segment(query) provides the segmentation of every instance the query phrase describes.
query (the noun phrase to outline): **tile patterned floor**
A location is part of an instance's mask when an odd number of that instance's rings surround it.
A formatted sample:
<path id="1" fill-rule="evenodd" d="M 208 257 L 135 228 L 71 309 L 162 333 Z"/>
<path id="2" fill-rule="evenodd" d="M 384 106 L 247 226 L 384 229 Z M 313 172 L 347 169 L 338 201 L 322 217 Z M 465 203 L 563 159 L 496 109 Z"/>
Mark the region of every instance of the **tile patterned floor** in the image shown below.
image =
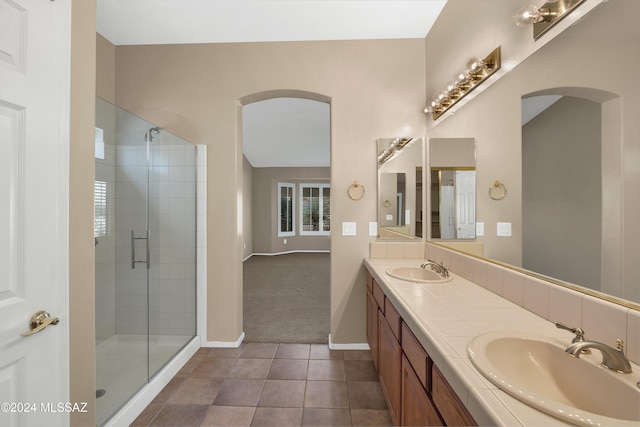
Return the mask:
<path id="1" fill-rule="evenodd" d="M 236 349 L 201 348 L 134 422 L 133 426 L 383 426 L 391 424 L 383 394 L 379 384 L 369 351 L 335 351 L 322 344 L 297 344 L 247 343 Z"/>

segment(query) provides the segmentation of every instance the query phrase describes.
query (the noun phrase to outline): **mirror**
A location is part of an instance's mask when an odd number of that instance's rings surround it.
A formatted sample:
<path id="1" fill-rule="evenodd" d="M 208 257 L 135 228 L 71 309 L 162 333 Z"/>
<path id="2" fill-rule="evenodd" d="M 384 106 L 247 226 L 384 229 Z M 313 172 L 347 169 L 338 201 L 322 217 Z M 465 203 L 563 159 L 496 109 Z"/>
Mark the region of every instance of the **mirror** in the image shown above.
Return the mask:
<path id="1" fill-rule="evenodd" d="M 423 144 L 422 139 L 404 138 L 382 138 L 377 140 L 378 184 L 378 238 L 383 239 L 419 239 L 423 236 L 422 215 L 423 192 L 422 185 Z"/>
<path id="2" fill-rule="evenodd" d="M 636 21 L 640 13 L 640 2 L 616 1 L 601 3 L 575 24 L 550 41 L 445 120 L 432 123 L 427 131 L 430 139 L 472 135 L 476 142 L 477 221 L 483 225 L 484 233 L 475 237 L 483 248 L 483 257 L 535 275 L 541 275 L 559 284 L 640 310 L 640 250 L 635 242 L 640 238 L 640 207 L 639 140 L 640 95 L 635 82 L 635 72 L 640 66 L 640 28 Z M 541 108 L 533 120 L 523 126 L 523 117 L 529 109 L 527 102 L 544 95 L 554 95 L 556 100 Z M 509 190 L 503 199 L 492 199 L 487 190 L 497 180 Z M 498 235 L 499 224 L 509 224 L 509 236 Z M 600 67 L 589 66 L 596 57 Z"/>
<path id="3" fill-rule="evenodd" d="M 431 238 L 448 240 L 463 239 L 474 239 L 476 235 L 475 213 L 476 199 L 475 144 L 474 138 L 431 138 L 429 142 L 430 184 L 430 202 Z"/>

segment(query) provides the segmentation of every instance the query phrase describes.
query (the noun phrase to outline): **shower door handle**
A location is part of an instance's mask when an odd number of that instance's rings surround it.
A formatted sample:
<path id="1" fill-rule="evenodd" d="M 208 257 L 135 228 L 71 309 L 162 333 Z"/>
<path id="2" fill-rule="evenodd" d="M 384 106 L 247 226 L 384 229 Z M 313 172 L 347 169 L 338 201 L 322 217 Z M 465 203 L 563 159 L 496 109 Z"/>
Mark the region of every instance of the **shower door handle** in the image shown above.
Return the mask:
<path id="1" fill-rule="evenodd" d="M 146 230 L 145 235 L 143 236 L 136 236 L 133 229 L 131 232 L 131 268 L 135 270 L 136 263 L 145 263 L 148 270 L 150 267 L 150 244 L 149 242 L 150 230 Z M 135 241 L 138 240 L 145 240 L 146 246 L 146 259 L 142 260 L 143 259 L 136 259 L 136 255 L 135 252 L 136 248 Z"/>

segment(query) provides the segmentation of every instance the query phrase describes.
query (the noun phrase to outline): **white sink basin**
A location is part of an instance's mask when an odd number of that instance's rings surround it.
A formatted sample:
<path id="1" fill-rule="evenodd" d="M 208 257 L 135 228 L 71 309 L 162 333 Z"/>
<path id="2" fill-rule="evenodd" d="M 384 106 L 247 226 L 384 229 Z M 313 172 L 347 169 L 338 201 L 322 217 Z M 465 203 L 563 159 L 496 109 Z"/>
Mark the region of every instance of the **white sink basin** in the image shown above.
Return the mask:
<path id="1" fill-rule="evenodd" d="M 478 336 L 471 341 L 468 347 L 468 353 L 471 361 L 481 373 L 500 389 L 527 404 L 535 408 L 572 424 L 590 426 L 640 426 L 640 389 L 635 385 L 639 378 L 637 371 L 630 374 L 618 374 L 585 359 L 591 358 L 599 363 L 601 359 L 601 353 L 594 349 L 592 355 L 575 358 L 564 352 L 565 348 L 550 342 L 545 338 L 533 335 L 510 332 L 493 332 Z"/>
<path id="2" fill-rule="evenodd" d="M 429 269 L 418 267 L 396 267 L 394 268 L 390 268 L 386 270 L 387 274 L 395 278 L 414 282 L 425 283 L 444 283 L 452 280 L 452 276 L 444 277 L 441 276 L 436 272 Z"/>

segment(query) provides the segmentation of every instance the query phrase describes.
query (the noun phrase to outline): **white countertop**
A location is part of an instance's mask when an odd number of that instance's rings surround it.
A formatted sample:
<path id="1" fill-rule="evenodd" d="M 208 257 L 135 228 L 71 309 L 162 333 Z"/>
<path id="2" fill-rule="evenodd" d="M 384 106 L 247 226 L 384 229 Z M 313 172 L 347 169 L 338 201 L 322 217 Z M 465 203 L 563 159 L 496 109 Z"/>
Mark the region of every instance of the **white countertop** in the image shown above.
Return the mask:
<path id="1" fill-rule="evenodd" d="M 473 365 L 467 354 L 467 347 L 470 340 L 476 336 L 486 332 L 499 331 L 525 332 L 547 337 L 561 346 L 570 344 L 574 334 L 556 328 L 554 324 L 491 292 L 486 289 L 452 273 L 453 278 L 450 282 L 437 284 L 415 283 L 391 277 L 384 272 L 389 268 L 404 266 L 418 267 L 424 259 L 367 259 L 365 265 L 427 352 L 479 425 L 528 426 L 564 426 L 569 424 L 539 411 L 510 396 L 485 379 Z"/>

